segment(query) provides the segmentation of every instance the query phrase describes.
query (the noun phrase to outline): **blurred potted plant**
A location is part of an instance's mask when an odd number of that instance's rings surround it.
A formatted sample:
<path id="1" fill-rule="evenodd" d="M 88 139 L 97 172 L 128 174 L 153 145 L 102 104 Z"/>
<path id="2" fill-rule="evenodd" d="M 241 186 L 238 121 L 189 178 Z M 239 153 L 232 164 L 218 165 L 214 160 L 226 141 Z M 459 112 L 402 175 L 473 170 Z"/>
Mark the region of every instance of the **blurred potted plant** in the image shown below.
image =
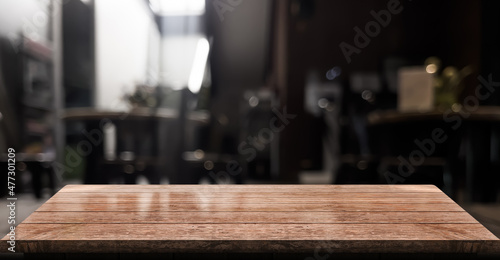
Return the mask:
<path id="1" fill-rule="evenodd" d="M 140 108 L 148 108 L 155 109 L 159 103 L 159 99 L 156 87 L 151 86 L 142 84 L 138 84 L 140 85 L 136 85 L 135 89 L 132 93 L 128 93 L 124 95 L 125 101 L 131 105 L 132 110 Z"/>
<path id="2" fill-rule="evenodd" d="M 453 66 L 445 67 L 441 72 L 441 60 L 436 57 L 430 57 L 425 60 L 426 69 L 428 73 L 434 74 L 435 78 L 434 82 L 435 94 L 435 107 L 440 110 L 444 110 L 450 108 L 459 104 L 458 99 L 464 88 L 464 78 L 472 74 L 473 70 L 471 66 L 466 66 L 460 70 Z"/>

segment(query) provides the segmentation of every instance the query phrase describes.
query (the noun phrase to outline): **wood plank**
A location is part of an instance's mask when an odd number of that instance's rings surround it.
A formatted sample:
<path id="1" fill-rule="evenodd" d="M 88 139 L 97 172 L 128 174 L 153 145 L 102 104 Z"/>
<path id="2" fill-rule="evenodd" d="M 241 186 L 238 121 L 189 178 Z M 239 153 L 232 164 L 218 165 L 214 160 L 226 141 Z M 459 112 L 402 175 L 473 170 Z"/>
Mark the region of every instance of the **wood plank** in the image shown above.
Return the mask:
<path id="1" fill-rule="evenodd" d="M 253 204 L 261 203 L 272 204 L 292 204 L 301 203 L 314 204 L 337 203 L 351 204 L 354 203 L 391 203 L 395 204 L 402 203 L 408 204 L 415 203 L 449 203 L 454 202 L 448 198 L 429 198 L 413 197 L 409 198 L 385 197 L 380 198 L 376 197 L 343 197 L 321 198 L 316 199 L 312 198 L 290 198 L 286 199 L 280 198 L 226 198 L 222 199 L 202 198 L 181 198 L 183 197 L 175 198 L 161 197 L 141 198 L 93 198 L 90 196 L 86 198 L 69 198 L 61 197 L 49 199 L 46 203 L 68 203 L 83 204 L 87 203 L 94 204 L 114 204 L 118 203 L 141 204 L 163 204 L 167 203 L 178 204 L 197 204 L 201 203 L 212 204 L 233 204 L 238 203 L 244 205 L 248 203 Z"/>
<path id="2" fill-rule="evenodd" d="M 499 240 L 480 224 L 341 224 L 310 224 L 306 225 L 296 224 L 261 224 L 257 225 L 251 224 L 26 224 L 22 223 L 17 227 L 18 233 L 17 240 L 97 240 L 101 241 L 108 240 L 191 240 L 254 240 L 258 241 L 273 240 L 401 240 Z"/>
<path id="3" fill-rule="evenodd" d="M 72 211 L 88 211 L 92 212 L 99 211 L 115 211 L 144 212 L 157 211 L 161 212 L 178 211 L 192 212 L 205 211 L 226 211 L 231 212 L 254 211 L 262 211 L 266 212 L 270 211 L 293 212 L 299 211 L 316 212 L 326 211 L 337 212 L 377 211 L 402 211 L 406 212 L 417 211 L 448 211 L 461 212 L 465 211 L 461 207 L 454 203 L 433 203 L 429 204 L 425 203 L 396 204 L 388 203 L 359 203 L 351 204 L 339 203 L 335 204 L 331 203 L 317 204 L 267 204 L 257 203 L 253 204 L 249 203 L 242 204 L 238 203 L 229 204 L 211 204 L 207 203 L 189 204 L 175 204 L 171 203 L 165 204 L 153 204 L 149 203 L 141 204 L 96 204 L 88 203 L 84 204 L 64 203 L 45 203 L 36 211 L 55 211 L 59 212 Z"/>
<path id="4" fill-rule="evenodd" d="M 302 192 L 293 193 L 289 192 L 274 192 L 258 193 L 236 192 L 159 192 L 137 193 L 116 192 L 112 193 L 96 192 L 94 193 L 72 192 L 66 193 L 57 193 L 51 198 L 108 198 L 112 199 L 119 198 L 129 198 L 134 199 L 139 198 L 154 199 L 158 198 L 167 199 L 215 199 L 238 198 L 244 199 L 251 198 L 279 198 L 285 200 L 290 198 L 294 199 L 301 198 L 313 199 L 336 198 L 417 198 L 449 198 L 445 193 L 418 193 L 396 192 L 359 192 L 347 193 L 325 192 L 310 193 Z"/>
<path id="5" fill-rule="evenodd" d="M 355 252 L 370 252 L 374 250 L 380 252 L 408 252 L 418 248 L 418 252 L 446 252 L 466 252 L 471 253 L 479 251 L 481 244 L 478 240 L 489 241 L 498 241 L 496 237 L 479 224 L 322 224 L 310 224 L 306 225 L 292 224 L 129 224 L 19 224 L 17 237 L 19 248 L 24 252 L 113 252 L 113 250 L 124 250 L 132 248 L 134 252 L 155 248 L 157 252 L 170 252 L 179 250 L 213 252 L 233 251 L 254 252 L 262 252 L 262 250 L 278 250 L 282 252 L 294 251 L 294 247 L 300 250 L 314 250 L 324 241 L 329 246 L 343 252 L 349 249 Z"/>
<path id="6" fill-rule="evenodd" d="M 296 212 L 292 214 L 284 212 L 194 212 L 187 214 L 184 212 L 163 212 L 159 214 L 156 212 L 77 212 L 34 212 L 22 223 L 39 224 L 81 224 L 90 223 L 94 224 L 98 223 L 107 224 L 112 223 L 117 224 L 121 223 L 134 224 L 204 224 L 202 223 L 219 224 L 277 224 L 281 223 L 290 224 L 324 224 L 370 223 L 374 224 L 389 223 L 420 223 L 418 224 L 446 223 L 477 224 L 476 220 L 466 212 L 313 212 Z"/>
<path id="7" fill-rule="evenodd" d="M 310 192 L 314 193 L 321 192 L 407 192 L 419 192 L 423 193 L 428 192 L 441 193 L 440 189 L 433 185 L 67 185 L 58 192 L 111 192 L 143 193 L 152 192 L 256 192 L 260 193 L 265 192 Z"/>

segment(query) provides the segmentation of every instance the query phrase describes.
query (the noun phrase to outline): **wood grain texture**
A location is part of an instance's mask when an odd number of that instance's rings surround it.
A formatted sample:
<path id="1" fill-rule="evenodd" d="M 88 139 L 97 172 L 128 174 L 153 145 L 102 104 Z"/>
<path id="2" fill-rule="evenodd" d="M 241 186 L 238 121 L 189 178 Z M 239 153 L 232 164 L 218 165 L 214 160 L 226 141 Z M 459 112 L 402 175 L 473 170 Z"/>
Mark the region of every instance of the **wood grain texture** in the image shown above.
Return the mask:
<path id="1" fill-rule="evenodd" d="M 462 223 L 475 224 L 478 222 L 466 212 L 371 212 L 367 211 L 361 212 L 296 212 L 293 214 L 284 214 L 278 211 L 265 213 L 259 212 L 203 212 L 191 212 L 189 215 L 184 212 L 162 212 L 160 215 L 155 212 L 59 212 L 55 214 L 52 212 L 34 212 L 22 223 L 39 224 L 75 224 L 96 223 L 133 224 L 137 223 L 146 224 L 250 224 L 274 224 L 278 223 L 295 224 L 323 223 L 327 224 L 342 223 L 346 224 L 359 223 L 387 224 L 394 223 L 404 224 L 409 223 L 429 224 L 430 223 Z"/>
<path id="2" fill-rule="evenodd" d="M 196 185 L 67 185 L 16 228 L 17 252 L 38 253 L 129 253 L 133 252 L 180 253 L 185 252 L 218 253 L 313 252 L 319 248 L 328 248 L 329 252 L 342 253 L 462 253 L 499 252 L 499 240 L 437 188 L 429 185 Z M 3 241 L 0 245 L 0 250 L 5 252 L 7 243 Z"/>
<path id="3" fill-rule="evenodd" d="M 95 192 L 99 193 L 106 192 L 146 193 L 151 192 L 192 192 L 201 193 L 205 192 L 209 193 L 220 192 L 224 193 L 239 192 L 253 192 L 257 193 L 268 192 L 284 192 L 292 194 L 302 192 L 314 193 L 327 192 L 346 192 L 350 193 L 355 192 L 415 192 L 424 193 L 429 192 L 438 193 L 442 193 L 436 186 L 432 185 L 67 185 L 58 192 L 73 192 L 84 193 Z"/>
<path id="4" fill-rule="evenodd" d="M 380 198 L 415 198 L 415 194 L 419 194 L 419 198 L 449 198 L 443 193 L 421 193 L 413 192 L 409 193 L 401 192 L 352 192 L 348 193 L 326 192 L 297 192 L 293 193 L 279 192 L 265 192 L 261 193 L 243 192 L 214 192 L 210 193 L 206 192 L 168 192 L 152 191 L 154 192 L 140 193 L 114 192 L 103 193 L 95 192 L 84 193 L 68 192 L 60 192 L 54 195 L 52 198 L 135 198 L 144 198 L 151 199 L 156 198 L 173 199 L 180 198 L 182 199 L 191 198 L 224 199 L 229 198 L 236 198 L 240 199 L 253 198 L 281 198 L 288 199 L 295 198 L 306 199 L 340 198 L 356 197 L 357 198 L 371 198 L 375 197 Z"/>
<path id="5" fill-rule="evenodd" d="M 445 252 L 451 248 L 451 252 L 477 252 L 481 247 L 481 241 L 497 239 L 492 235 L 484 236 L 484 228 L 479 224 L 463 224 L 459 226 L 455 224 L 352 224 L 336 225 L 314 224 L 303 225 L 289 224 L 206 224 L 202 225 L 190 224 L 159 225 L 139 224 L 21 224 L 19 228 L 23 230 L 17 239 L 27 241 L 19 246 L 26 252 L 150 252 L 155 249 L 159 252 L 244 252 L 267 251 L 290 252 L 310 251 L 318 247 L 332 248 L 337 252 L 352 252 L 353 247 L 360 252 L 413 252 L 415 244 L 420 248 L 419 252 Z"/>
<path id="6" fill-rule="evenodd" d="M 302 204 L 298 203 L 292 204 L 258 204 L 260 203 L 253 204 L 249 203 L 241 204 L 237 203 L 213 204 L 206 203 L 190 204 L 178 204 L 168 203 L 160 204 L 156 203 L 136 204 L 96 204 L 88 203 L 84 204 L 64 203 L 45 203 L 36 211 L 51 211 L 55 212 L 74 211 L 87 211 L 91 212 L 100 211 L 126 211 L 131 212 L 140 211 L 158 211 L 162 212 L 175 211 L 191 212 L 194 211 L 226 211 L 230 212 L 253 211 L 270 211 L 293 212 L 297 211 L 318 212 L 324 211 L 343 212 L 372 211 L 383 211 L 388 212 L 401 211 L 405 212 L 410 211 L 464 211 L 461 207 L 454 203 L 427 204 L 427 203 L 398 204 L 384 203 L 362 203 L 348 204 L 344 203 L 316 204 Z"/>
<path id="7" fill-rule="evenodd" d="M 363 203 L 391 203 L 395 204 L 402 203 L 406 204 L 415 203 L 448 203 L 453 202 L 448 198 L 428 198 L 422 197 L 403 198 L 393 197 L 377 197 L 373 196 L 361 197 L 354 196 L 322 198 L 297 198 L 293 197 L 287 198 L 275 198 L 271 197 L 263 198 L 243 198 L 239 197 L 223 198 L 195 197 L 191 198 L 173 197 L 175 198 L 157 197 L 153 196 L 149 198 L 122 198 L 118 197 L 106 198 L 99 197 L 95 198 L 89 196 L 85 198 L 51 198 L 46 203 L 86 204 L 133 204 L 137 205 L 144 204 L 197 204 L 201 203 L 210 204 L 254 204 L 258 203 L 273 204 L 294 204 L 298 203 L 307 204 L 344 203 L 344 204 Z"/>

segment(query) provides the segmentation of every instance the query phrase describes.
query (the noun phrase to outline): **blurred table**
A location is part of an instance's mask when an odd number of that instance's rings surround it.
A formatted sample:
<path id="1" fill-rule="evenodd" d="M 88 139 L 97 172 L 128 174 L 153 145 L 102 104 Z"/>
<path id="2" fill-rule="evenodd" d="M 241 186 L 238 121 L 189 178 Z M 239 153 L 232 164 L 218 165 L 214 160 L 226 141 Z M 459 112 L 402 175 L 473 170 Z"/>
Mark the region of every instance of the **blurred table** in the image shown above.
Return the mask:
<path id="1" fill-rule="evenodd" d="M 438 110 L 426 112 L 400 112 L 396 110 L 382 110 L 378 111 L 374 111 L 368 115 L 368 123 L 372 125 L 395 123 L 404 123 L 412 121 L 423 121 L 436 120 L 445 121 L 444 116 L 446 111 L 438 111 Z M 476 110 L 470 111 L 461 110 L 455 111 L 450 110 L 445 116 L 449 117 L 459 116 L 465 120 L 478 121 L 496 121 L 500 122 L 500 106 L 479 106 Z"/>
<path id="2" fill-rule="evenodd" d="M 440 150 L 445 150 L 436 159 L 432 153 L 429 161 L 435 161 L 441 157 L 448 161 L 449 167 L 455 171 L 465 171 L 466 201 L 472 201 L 491 202 L 496 201 L 500 184 L 500 106 L 480 106 L 473 108 L 462 107 L 458 110 L 403 113 L 396 110 L 374 111 L 367 116 L 368 124 L 372 127 L 385 127 L 377 133 L 391 132 L 384 137 L 380 137 L 382 142 L 392 141 L 395 147 L 401 144 L 397 134 L 392 130 L 399 127 L 406 127 L 409 133 L 417 129 L 425 129 L 425 136 L 409 136 L 412 141 L 418 138 L 431 138 L 433 129 L 442 129 L 449 138 L 445 144 L 436 144 Z M 459 164 L 459 153 L 462 145 L 464 152 L 464 164 Z M 397 154 L 406 154 L 399 150 L 402 146 L 390 152 Z M 416 149 L 416 145 L 412 143 L 411 149 Z M 458 175 L 453 173 L 454 177 Z"/>
<path id="3" fill-rule="evenodd" d="M 137 120 L 158 119 L 164 119 L 172 120 L 180 118 L 177 110 L 168 108 L 160 108 L 156 109 L 150 108 L 139 108 L 128 111 L 110 111 L 91 108 L 74 108 L 70 109 L 66 109 L 63 114 L 62 119 L 67 120 L 103 120 L 101 119 L 118 120 L 133 119 Z M 206 111 L 192 111 L 187 114 L 187 119 L 190 121 L 202 124 L 208 123 L 210 116 Z"/>
<path id="4" fill-rule="evenodd" d="M 454 254 L 499 253 L 500 240 L 491 233 L 437 188 L 430 185 L 95 185 L 67 185 L 16 227 L 16 250 L 34 258 L 37 254 L 120 253 L 170 253 L 169 258 L 184 253 L 209 253 L 220 254 L 253 253 L 257 260 L 267 254 L 266 259 L 277 259 L 280 254 L 291 254 L 282 259 L 300 259 L 320 253 L 334 254 L 332 259 L 338 259 L 335 254 L 370 253 L 374 255 L 387 253 Z M 7 250 L 7 235 L 0 244 L 1 253 Z M 220 259 L 221 255 L 215 255 L 213 259 Z"/>
<path id="5" fill-rule="evenodd" d="M 65 110 L 62 119 L 68 122 L 81 122 L 85 125 L 81 132 L 86 131 L 87 136 L 79 142 L 84 142 L 99 135 L 104 136 L 103 124 L 110 122 L 116 125 L 116 149 L 115 158 L 110 159 L 105 157 L 103 142 L 91 142 L 93 148 L 91 153 L 84 156 L 87 160 L 86 174 L 83 183 L 92 184 L 105 184 L 110 183 L 110 179 L 123 177 L 125 183 L 135 183 L 137 171 L 146 176 L 150 183 L 160 184 L 160 177 L 157 168 L 166 168 L 168 154 L 175 154 L 178 161 L 183 151 L 183 143 L 179 142 L 185 138 L 185 128 L 186 122 L 198 125 L 206 125 L 210 119 L 209 113 L 204 111 L 191 111 L 181 115 L 178 110 L 166 108 L 136 108 L 126 112 L 100 110 L 92 108 L 74 108 Z M 166 126 L 167 122 L 181 122 L 172 129 Z M 169 136 L 175 135 L 176 143 L 168 143 L 167 138 Z M 120 158 L 121 151 L 127 153 L 126 159 Z M 175 168 L 175 162 L 170 164 L 170 168 Z"/>

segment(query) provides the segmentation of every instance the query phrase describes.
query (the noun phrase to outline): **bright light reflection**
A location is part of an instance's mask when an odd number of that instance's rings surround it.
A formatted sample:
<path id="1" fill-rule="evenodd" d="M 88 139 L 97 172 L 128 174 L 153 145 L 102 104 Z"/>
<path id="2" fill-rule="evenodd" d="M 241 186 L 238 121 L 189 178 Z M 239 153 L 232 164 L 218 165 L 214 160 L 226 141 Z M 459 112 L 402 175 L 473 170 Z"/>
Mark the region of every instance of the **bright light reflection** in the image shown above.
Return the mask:
<path id="1" fill-rule="evenodd" d="M 205 10 L 205 0 L 150 0 L 153 10 L 161 15 L 200 15 L 204 14 Z"/>
<path id="2" fill-rule="evenodd" d="M 434 64 L 430 64 L 426 66 L 426 72 L 432 74 L 436 72 L 437 70 L 437 66 Z"/>
<path id="3" fill-rule="evenodd" d="M 188 83 L 188 87 L 190 91 L 194 93 L 198 93 L 201 87 L 204 76 L 205 70 L 206 65 L 210 47 L 207 39 L 201 38 L 198 42 L 197 46 L 194 60 L 193 64 Z"/>

